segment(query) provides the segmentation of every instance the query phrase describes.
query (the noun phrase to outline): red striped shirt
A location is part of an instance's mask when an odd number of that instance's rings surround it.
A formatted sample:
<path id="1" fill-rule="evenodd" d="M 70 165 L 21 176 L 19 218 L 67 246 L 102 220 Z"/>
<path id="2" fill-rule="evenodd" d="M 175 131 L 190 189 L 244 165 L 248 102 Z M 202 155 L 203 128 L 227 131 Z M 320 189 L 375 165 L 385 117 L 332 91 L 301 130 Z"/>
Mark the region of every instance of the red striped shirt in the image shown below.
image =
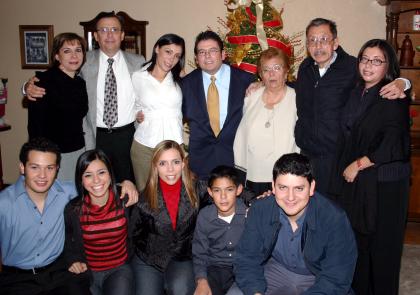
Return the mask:
<path id="1" fill-rule="evenodd" d="M 80 219 L 85 252 L 88 264 L 91 269 L 95 271 L 101 271 L 110 269 L 124 264 L 128 257 L 127 248 L 127 222 L 123 208 L 116 208 L 113 194 L 111 190 L 109 198 L 105 206 L 101 207 L 91 204 L 90 196 L 85 196 Z"/>

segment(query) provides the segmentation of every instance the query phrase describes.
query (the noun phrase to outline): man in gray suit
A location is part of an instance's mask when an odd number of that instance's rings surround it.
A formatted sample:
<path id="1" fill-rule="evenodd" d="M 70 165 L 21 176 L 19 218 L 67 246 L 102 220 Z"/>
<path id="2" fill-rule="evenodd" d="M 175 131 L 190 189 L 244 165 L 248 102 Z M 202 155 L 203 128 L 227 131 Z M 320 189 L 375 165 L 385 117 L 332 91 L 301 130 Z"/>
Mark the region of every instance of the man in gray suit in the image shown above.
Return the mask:
<path id="1" fill-rule="evenodd" d="M 120 49 L 124 34 L 122 19 L 113 12 L 100 12 L 96 18 L 96 30 L 94 36 L 101 49 L 87 52 L 86 61 L 80 72 L 81 77 L 85 78 L 89 102 L 89 110 L 84 121 L 85 143 L 86 149 L 98 148 L 103 150 L 111 159 L 118 183 L 125 179 L 133 179 L 130 155 L 130 149 L 135 129 L 134 125 L 135 115 L 134 107 L 135 97 L 131 80 L 132 73 L 140 69 L 145 60 L 142 56 L 125 52 Z M 109 76 L 110 70 L 112 73 L 113 85 L 116 89 L 116 107 L 114 103 L 113 123 L 107 122 L 107 106 L 106 97 L 109 93 L 109 87 L 105 81 Z M 43 96 L 45 90 L 34 85 L 32 78 L 26 86 L 26 93 L 29 99 L 35 99 Z"/>

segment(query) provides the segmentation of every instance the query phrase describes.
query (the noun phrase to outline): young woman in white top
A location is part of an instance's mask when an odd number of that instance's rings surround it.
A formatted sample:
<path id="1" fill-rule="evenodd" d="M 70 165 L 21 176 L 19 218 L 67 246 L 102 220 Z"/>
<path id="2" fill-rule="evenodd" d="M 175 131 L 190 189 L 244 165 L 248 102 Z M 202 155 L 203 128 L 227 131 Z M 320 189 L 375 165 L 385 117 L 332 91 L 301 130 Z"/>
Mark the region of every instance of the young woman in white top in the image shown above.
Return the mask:
<path id="1" fill-rule="evenodd" d="M 183 144 L 182 131 L 182 93 L 179 84 L 185 61 L 185 43 L 183 38 L 174 34 L 165 34 L 158 39 L 154 46 L 151 59 L 147 61 L 141 70 L 133 73 L 132 78 L 133 85 L 136 96 L 136 112 L 144 114 L 143 121 L 139 122 L 135 133 L 131 150 L 131 156 L 136 184 L 139 191 L 143 190 L 146 184 L 150 168 L 153 150 L 157 144 L 164 140 L 171 140 L 175 141 L 179 144 Z"/>
<path id="2" fill-rule="evenodd" d="M 271 189 L 272 176 L 271 171 L 276 160 L 284 154 L 299 151 L 294 139 L 294 129 L 297 118 L 295 91 L 286 85 L 287 74 L 290 68 L 288 56 L 282 51 L 276 48 L 269 48 L 261 53 L 258 65 L 259 74 L 265 86 L 245 98 L 243 112 L 243 116 L 237 131 L 234 143 L 234 152 L 235 166 L 246 173 L 246 186 L 257 195 Z"/>

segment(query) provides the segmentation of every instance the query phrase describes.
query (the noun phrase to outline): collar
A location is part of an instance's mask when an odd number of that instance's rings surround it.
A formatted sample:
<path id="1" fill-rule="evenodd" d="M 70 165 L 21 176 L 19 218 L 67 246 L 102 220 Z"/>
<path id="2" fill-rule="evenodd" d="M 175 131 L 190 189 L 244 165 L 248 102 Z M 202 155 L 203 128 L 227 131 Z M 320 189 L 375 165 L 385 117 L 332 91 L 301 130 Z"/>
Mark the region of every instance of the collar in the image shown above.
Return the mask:
<path id="1" fill-rule="evenodd" d="M 336 60 L 338 55 L 336 51 L 335 52 L 334 50 L 333 55 L 331 59 L 327 65 L 323 68 L 319 68 L 320 72 L 321 70 L 325 73 L 329 68 Z M 318 65 L 315 60 L 314 61 L 314 65 Z"/>
<path id="2" fill-rule="evenodd" d="M 104 62 L 108 65 L 107 59 L 112 58 L 114 59 L 114 64 L 119 62 L 120 59 L 122 54 L 120 49 L 114 56 L 110 57 L 107 55 L 101 50 L 99 50 L 100 54 L 100 62 Z"/>
<path id="3" fill-rule="evenodd" d="M 26 189 L 25 184 L 25 179 L 24 175 L 20 175 L 15 185 L 15 190 L 16 192 L 15 197 L 16 199 L 22 196 L 29 196 Z M 47 198 L 48 200 L 48 196 L 53 195 L 64 192 L 63 188 L 58 180 L 55 180 L 52 185 L 47 194 Z"/>
<path id="4" fill-rule="evenodd" d="M 301 228 L 304 222 L 307 215 L 308 208 L 310 201 L 309 201 L 307 205 L 304 209 L 303 214 L 298 218 L 296 222 L 298 226 L 298 228 Z M 290 224 L 290 221 L 287 215 L 281 207 L 279 207 L 280 215 L 280 222 L 283 220 L 287 220 Z"/>
<path id="5" fill-rule="evenodd" d="M 209 80 L 210 82 L 210 78 L 211 76 L 215 76 L 217 81 L 221 82 L 221 80 L 219 78 L 223 76 L 226 70 L 226 67 L 229 67 L 226 64 L 222 63 L 221 67 L 219 69 L 214 75 L 210 75 L 210 74 L 202 70 L 202 74 L 204 78 Z"/>
<path id="6" fill-rule="evenodd" d="M 235 210 L 235 214 L 234 219 L 236 215 L 246 215 L 246 212 L 247 208 L 242 199 L 238 197 L 237 197 Z M 215 204 L 214 204 L 209 207 L 210 212 L 209 216 L 209 220 L 210 222 L 218 219 L 218 213 L 217 208 Z"/>

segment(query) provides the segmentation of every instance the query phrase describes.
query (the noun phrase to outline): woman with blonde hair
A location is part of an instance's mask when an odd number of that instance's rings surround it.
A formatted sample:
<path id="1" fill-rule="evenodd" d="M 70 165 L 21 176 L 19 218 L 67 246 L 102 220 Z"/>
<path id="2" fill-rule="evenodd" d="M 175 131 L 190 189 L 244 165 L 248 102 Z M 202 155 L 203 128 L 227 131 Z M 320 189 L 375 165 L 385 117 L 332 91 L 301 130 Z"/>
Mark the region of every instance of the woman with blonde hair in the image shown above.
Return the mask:
<path id="1" fill-rule="evenodd" d="M 193 294 L 195 287 L 192 262 L 191 244 L 200 202 L 196 192 L 193 178 L 186 162 L 184 151 L 179 144 L 171 140 L 164 140 L 156 146 L 153 153 L 150 173 L 141 199 L 134 210 L 132 218 L 134 250 L 135 254 L 132 263 L 136 284 L 136 294 L 175 294 L 179 295 L 188 294 Z"/>

